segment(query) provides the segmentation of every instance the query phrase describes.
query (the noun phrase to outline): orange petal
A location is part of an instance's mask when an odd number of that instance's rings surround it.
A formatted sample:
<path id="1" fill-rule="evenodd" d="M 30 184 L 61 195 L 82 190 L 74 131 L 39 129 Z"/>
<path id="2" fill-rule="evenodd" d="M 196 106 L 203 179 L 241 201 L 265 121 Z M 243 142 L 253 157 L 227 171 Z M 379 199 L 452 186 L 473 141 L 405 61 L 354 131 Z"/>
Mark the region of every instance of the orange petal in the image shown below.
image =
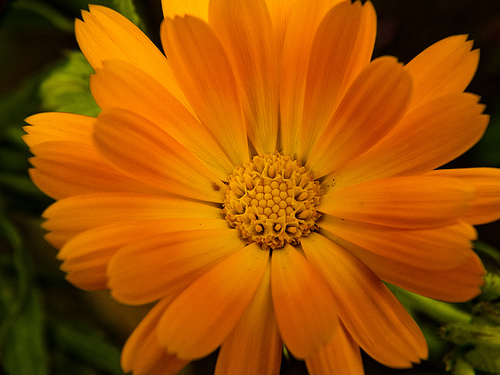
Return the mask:
<path id="1" fill-rule="evenodd" d="M 196 218 L 221 219 L 221 209 L 210 205 L 183 199 L 170 197 L 131 193 L 94 193 L 71 197 L 60 200 L 48 207 L 42 215 L 48 220 L 43 224 L 44 228 L 51 232 L 47 236 L 47 240 L 57 248 L 61 248 L 64 243 L 72 237 L 79 233 L 92 228 L 115 222 L 125 222 L 129 220 L 180 218 Z"/>
<path id="2" fill-rule="evenodd" d="M 162 6 L 164 18 L 175 18 L 175 16 L 180 16 L 191 15 L 202 19 L 207 22 L 208 16 L 209 0 L 185 0 L 181 1 L 173 0 L 162 0 Z"/>
<path id="3" fill-rule="evenodd" d="M 322 231 L 326 230 L 332 234 L 378 255 L 399 262 L 410 264 L 416 267 L 435 269 L 449 269 L 463 263 L 472 248 L 471 240 L 476 239 L 476 232 L 472 226 L 464 223 L 455 224 L 447 227 L 418 230 L 410 230 L 374 225 L 341 219 L 325 214 L 321 219 L 320 226 Z"/>
<path id="4" fill-rule="evenodd" d="M 484 269 L 480 260 L 473 251 L 469 251 L 464 262 L 453 268 L 441 270 L 432 269 L 429 267 L 416 267 L 411 263 L 395 261 L 386 257 L 380 256 L 372 252 L 342 240 L 337 237 L 324 233 L 331 239 L 347 249 L 363 262 L 379 277 L 387 282 L 413 292 L 431 298 L 451 302 L 465 302 L 480 294 L 480 288 L 484 283 L 483 277 L 484 273 Z"/>
<path id="5" fill-rule="evenodd" d="M 278 61 L 281 61 L 281 56 L 283 48 L 284 37 L 287 26 L 288 25 L 291 11 L 295 3 L 295 0 L 266 0 L 267 7 L 269 11 L 273 26 L 276 43 L 276 48 L 278 52 Z"/>
<path id="6" fill-rule="evenodd" d="M 187 106 L 187 102 L 175 79 L 167 60 L 164 56 L 147 36 L 143 34 L 141 30 L 130 21 L 120 14 L 108 8 L 97 5 L 89 5 L 90 12 L 82 11 L 83 22 L 77 19 L 75 23 L 75 35 L 81 50 L 94 69 L 101 68 L 104 61 L 113 60 L 125 61 L 137 67 L 155 79 Z"/>
<path id="7" fill-rule="evenodd" d="M 218 347 L 233 329 L 254 296 L 265 272 L 269 256 L 267 251 L 263 251 L 259 246 L 254 243 L 235 253 L 216 265 L 202 276 L 192 283 L 178 298 L 174 300 L 160 320 L 158 333 L 161 344 L 166 346 L 169 352 L 176 354 L 180 358 L 190 359 L 199 358 L 207 355 Z"/>
<path id="8" fill-rule="evenodd" d="M 470 202 L 473 197 L 473 189 L 471 185 L 454 178 L 422 176 L 409 176 L 407 177 L 397 177 L 367 182 L 357 185 L 353 185 L 343 189 L 327 192 L 322 198 L 319 209 L 324 213 L 344 219 L 385 226 L 413 229 L 422 229 L 448 225 L 453 223 L 468 210 Z"/>
<path id="9" fill-rule="evenodd" d="M 466 169 L 447 169 L 432 171 L 427 175 L 451 177 L 463 179 L 466 183 L 471 184 L 474 188 L 474 199 L 472 200 L 470 208 L 462 219 L 472 224 L 477 225 L 492 222 L 500 219 L 500 169 L 494 168 L 468 168 Z"/>
<path id="10" fill-rule="evenodd" d="M 220 41 L 212 29 L 204 22 L 199 19 L 189 16 L 183 18 L 167 19 L 162 23 L 161 35 L 164 48 L 179 84 L 192 106 L 199 119 L 215 137 L 228 157 L 234 165 L 241 165 L 249 161 L 249 156 L 245 123 L 238 86 L 228 57 Z"/>
<path id="11" fill-rule="evenodd" d="M 342 323 L 336 332 L 333 339 L 330 344 L 322 348 L 312 356 L 306 359 L 307 368 L 310 375 L 323 375 L 327 374 L 332 375 L 359 374 L 364 374 L 363 366 L 360 353 L 359 347 L 346 330 Z"/>
<path id="12" fill-rule="evenodd" d="M 271 19 L 264 0 L 247 1 L 243 0 L 211 0 L 209 10 L 209 25 L 214 29 L 225 48 L 233 65 L 242 95 L 242 102 L 246 120 L 248 136 L 259 155 L 276 151 L 278 124 L 278 86 L 278 63 Z"/>
<path id="13" fill-rule="evenodd" d="M 338 326 L 337 314 L 338 310 L 337 303 L 333 296 L 332 291 L 325 281 L 298 250 L 287 244 L 283 249 L 273 250 L 271 265 L 271 278 L 272 296 L 277 320 L 283 341 L 292 354 L 298 358 L 306 358 L 310 356 L 320 348 L 330 342 Z"/>
<path id="14" fill-rule="evenodd" d="M 453 93 L 463 92 L 471 81 L 476 71 L 479 60 L 479 50 L 471 50 L 473 43 L 472 41 L 467 41 L 467 35 L 456 35 L 444 39 L 432 45 L 418 55 L 406 65 L 406 68 L 413 78 L 414 85 L 414 89 L 411 106 L 418 106 L 419 104 L 437 97 Z"/>
<path id="15" fill-rule="evenodd" d="M 103 64 L 105 68 L 96 70 L 96 74 L 91 76 L 90 85 L 93 97 L 102 109 L 111 108 L 122 108 L 138 114 L 156 125 L 189 150 L 215 174 L 222 180 L 232 173 L 233 166 L 221 149 L 213 135 L 169 92 L 141 70 L 134 66 L 120 61 L 108 61 Z"/>
<path id="16" fill-rule="evenodd" d="M 226 186 L 186 149 L 161 129 L 144 118 L 134 113 L 120 109 L 105 109 L 99 115 L 94 134 L 97 149 L 101 154 L 126 175 L 157 188 L 186 197 L 215 202 L 223 202 Z"/>
<path id="17" fill-rule="evenodd" d="M 121 362 L 123 370 L 127 373 L 133 371 L 134 375 L 176 375 L 182 368 L 188 364 L 188 361 L 178 359 L 175 355 L 167 354 L 166 349 L 160 346 L 157 335 L 157 328 L 159 320 L 171 301 L 167 298 L 157 303 L 133 332 L 126 342 L 121 355 Z"/>
<path id="18" fill-rule="evenodd" d="M 193 220 L 191 230 L 173 231 L 135 241 L 124 247 L 113 257 L 108 267 L 109 285 L 113 297 L 121 302 L 133 304 L 142 304 L 154 301 L 184 289 L 219 262 L 246 245 L 241 241 L 236 230 L 227 228 L 227 224 L 222 220 L 217 220 L 209 225 L 205 223 L 206 229 L 195 230 L 198 224 L 197 220 Z"/>
<path id="19" fill-rule="evenodd" d="M 298 158 L 302 160 L 308 160 L 308 155 L 315 147 L 316 143 L 352 82 L 361 71 L 370 61 L 376 36 L 376 15 L 372 4 L 368 1 L 363 7 L 360 2 L 353 3 L 343 2 L 329 11 L 324 18 L 315 34 L 311 49 L 307 74 L 304 102 L 304 109 Z M 369 84 L 369 77 L 363 76 L 361 84 L 356 86 L 356 92 L 368 85 L 367 90 L 371 89 L 369 102 L 364 97 L 363 106 L 372 104 L 374 94 L 384 95 L 382 86 L 377 88 L 383 92 L 374 91 L 375 86 Z M 396 72 L 395 80 L 399 81 L 402 73 Z M 358 92 L 354 95 L 361 97 L 364 92 Z M 344 100 L 353 100 L 352 93 L 350 98 Z M 381 79 L 388 80 L 386 75 Z"/>
<path id="20" fill-rule="evenodd" d="M 349 252 L 321 235 L 313 233 L 301 241 L 306 256 L 311 264 L 320 271 L 330 284 L 339 303 L 339 315 L 347 330 L 357 343 L 372 357 L 383 364 L 388 366 L 402 368 L 411 366 L 411 362 L 418 362 L 427 356 L 427 347 L 425 339 L 418 327 L 409 314 L 374 273 Z"/>
<path id="21" fill-rule="evenodd" d="M 227 226 L 223 220 L 217 219 L 176 219 L 133 220 L 121 222 L 117 222 L 97 227 L 78 234 L 67 242 L 58 253 L 58 259 L 64 260 L 60 268 L 68 274 L 66 278 L 74 284 L 83 289 L 105 289 L 107 285 L 107 266 L 112 256 L 120 249 L 129 243 L 171 231 L 206 229 L 216 226 L 220 227 Z"/>
<path id="22" fill-rule="evenodd" d="M 33 147 L 43 143 L 50 142 L 65 141 L 82 143 L 88 145 L 92 145 L 92 136 L 91 136 L 96 118 L 77 114 L 57 112 L 48 112 L 32 115 L 24 120 L 30 125 L 22 128 L 29 134 L 21 136 L 29 147 Z"/>
<path id="23" fill-rule="evenodd" d="M 280 368 L 282 353 L 282 344 L 273 310 L 270 282 L 270 264 L 269 264 L 253 299 L 234 329 L 223 342 L 218 357 L 215 375 L 256 375 L 278 375 Z"/>
<path id="24" fill-rule="evenodd" d="M 323 176 L 342 166 L 363 153 L 383 138 L 397 123 L 406 109 L 411 93 L 411 80 L 409 75 L 395 59 L 390 57 L 383 57 L 373 61 L 361 72 L 349 88 L 338 108 L 318 140 L 319 134 L 314 135 L 311 146 L 312 150 L 306 165 L 314 174 L 316 178 Z M 303 136 L 308 132 L 303 131 Z"/>
<path id="25" fill-rule="evenodd" d="M 324 184 L 331 184 L 333 178 L 337 188 L 365 181 L 400 175 L 425 173 L 446 163 L 461 155 L 471 147 L 482 137 L 490 118 L 482 113 L 485 106 L 477 103 L 479 97 L 466 93 L 460 94 L 450 94 L 427 102 L 405 115 L 394 129 L 381 141 L 350 164 L 341 170 L 335 172 L 327 178 Z"/>
<path id="26" fill-rule="evenodd" d="M 297 153 L 300 137 L 300 126 L 302 119 L 303 105 L 310 52 L 316 30 L 328 11 L 343 0 L 296 0 L 291 10 L 287 23 L 284 37 L 280 83 L 280 98 L 281 148 L 285 154 L 292 155 Z"/>

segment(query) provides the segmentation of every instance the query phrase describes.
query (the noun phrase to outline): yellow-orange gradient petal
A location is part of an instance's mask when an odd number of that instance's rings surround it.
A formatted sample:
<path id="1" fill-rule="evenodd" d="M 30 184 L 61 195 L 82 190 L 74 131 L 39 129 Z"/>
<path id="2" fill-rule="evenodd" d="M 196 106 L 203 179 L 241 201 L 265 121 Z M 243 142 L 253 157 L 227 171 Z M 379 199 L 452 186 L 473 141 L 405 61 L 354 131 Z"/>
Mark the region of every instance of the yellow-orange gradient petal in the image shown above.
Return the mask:
<path id="1" fill-rule="evenodd" d="M 364 374 L 359 346 L 352 338 L 347 331 L 343 324 L 340 324 L 331 342 L 305 361 L 310 375 L 335 375 L 360 374 Z"/>
<path id="2" fill-rule="evenodd" d="M 414 90 L 412 98 L 411 106 L 417 106 L 425 101 L 441 96 L 456 92 L 457 93 L 464 91 L 472 79 L 476 71 L 479 60 L 479 50 L 472 50 L 473 41 L 467 41 L 467 35 L 456 35 L 444 39 L 434 44 L 423 51 L 407 64 L 406 68 L 413 78 L 414 84 Z"/>
<path id="3" fill-rule="evenodd" d="M 121 364 L 123 369 L 126 373 L 133 371 L 133 375 L 174 375 L 187 365 L 189 361 L 179 359 L 174 355 L 168 354 L 165 349 L 159 345 L 157 334 L 157 328 L 159 320 L 171 301 L 170 299 L 163 299 L 154 306 L 129 337 L 123 349 L 121 357 Z"/>
<path id="4" fill-rule="evenodd" d="M 337 317 L 338 307 L 332 291 L 322 276 L 310 264 L 298 250 L 287 244 L 284 248 L 272 252 L 271 261 L 271 282 L 273 303 L 278 324 L 284 343 L 293 355 L 301 359 L 308 357 L 331 341 L 339 323 Z"/>
<path id="5" fill-rule="evenodd" d="M 294 4 L 296 0 L 266 0 L 267 7 L 269 11 L 273 26 L 276 43 L 276 48 L 278 52 L 278 61 L 281 61 L 281 57 L 283 46 L 285 31 L 287 27 L 289 20 L 291 11 Z"/>
<path id="6" fill-rule="evenodd" d="M 111 258 L 116 252 L 129 243 L 173 231 L 206 229 L 213 228 L 215 224 L 222 228 L 223 220 L 217 219 L 175 219 L 132 220 L 117 222 L 90 229 L 78 234 L 70 239 L 60 250 L 57 257 L 63 261 L 61 269 L 68 273 L 66 278 L 74 284 L 83 289 L 105 289 L 108 285 L 107 267 Z"/>
<path id="7" fill-rule="evenodd" d="M 420 229 L 412 230 L 374 225 L 337 218 L 325 214 L 320 221 L 321 232 L 328 231 L 332 236 L 336 236 L 385 258 L 423 268 L 433 269 L 447 269 L 455 267 L 464 262 L 472 248 L 471 240 L 476 239 L 476 231 L 472 226 L 464 223 L 457 223 L 443 228 Z"/>
<path id="8" fill-rule="evenodd" d="M 306 166 L 315 173 L 315 179 L 323 176 L 342 166 L 363 153 L 385 136 L 397 123 L 406 110 L 411 94 L 411 78 L 394 57 L 383 57 L 373 61 L 362 71 L 351 85 L 333 116 L 327 125 L 324 133 L 315 135 L 314 142 L 310 156 L 306 158 L 307 162 Z"/>
<path id="9" fill-rule="evenodd" d="M 248 136 L 258 154 L 273 153 L 276 149 L 278 126 L 278 103 L 279 83 L 277 54 L 271 19 L 264 0 L 255 0 L 251 1 L 241 0 L 211 0 L 209 10 L 209 24 L 214 29 L 225 48 L 233 65 L 242 95 L 242 102 L 246 120 Z"/>
<path id="10" fill-rule="evenodd" d="M 183 199 L 166 196 L 160 196 L 132 193 L 94 193 L 71 197 L 60 200 L 48 207 L 42 215 L 47 220 L 42 226 L 50 232 L 46 236 L 47 240 L 56 248 L 61 248 L 64 243 L 77 234 L 89 229 L 115 222 L 126 222 L 132 218 L 136 220 L 150 219 L 189 218 L 221 219 L 221 209 L 210 205 Z"/>
<path id="11" fill-rule="evenodd" d="M 432 176 L 441 176 L 457 178 L 461 179 L 474 187 L 474 198 L 471 203 L 471 207 L 461 219 L 475 225 L 483 224 L 495 221 L 500 219 L 500 169 L 494 168 L 468 168 L 466 169 L 446 169 L 433 171 L 428 174 Z"/>
<path id="12" fill-rule="evenodd" d="M 216 368 L 215 375 L 256 375 L 277 375 L 280 369 L 282 353 L 282 344 L 273 310 L 270 282 L 270 263 L 268 266 L 254 297 L 234 329 L 223 342 L 219 352 Z"/>
<path id="13" fill-rule="evenodd" d="M 309 57 L 311 48 L 316 30 L 326 14 L 330 9 L 345 0 L 296 0 L 291 10 L 289 19 L 287 21 L 283 45 L 283 50 L 281 62 L 280 93 L 281 148 L 285 154 L 292 155 L 297 153 L 299 142 L 300 128 L 302 117 Z"/>
<path id="14" fill-rule="evenodd" d="M 190 359 L 199 358 L 207 355 L 216 349 L 233 329 L 254 296 L 263 277 L 269 257 L 268 252 L 262 250 L 257 244 L 253 243 L 240 250 L 216 265 L 202 276 L 195 281 L 174 300 L 160 320 L 159 325 L 158 336 L 161 344 L 166 346 L 167 350 L 181 358 Z"/>
<path id="15" fill-rule="evenodd" d="M 175 16 L 180 16 L 191 15 L 202 19 L 207 22 L 208 16 L 209 0 L 185 0 L 181 1 L 175 0 L 162 0 L 162 6 L 164 18 L 175 18 Z"/>
<path id="16" fill-rule="evenodd" d="M 352 254 L 316 232 L 301 240 L 305 255 L 310 263 L 327 279 L 339 303 L 339 315 L 348 332 L 359 345 L 372 357 L 381 363 L 391 367 L 404 368 L 427 357 L 427 347 L 425 339 L 418 326 L 403 307 L 376 275 Z"/>
<path id="17" fill-rule="evenodd" d="M 422 229 L 453 224 L 456 220 L 466 212 L 473 197 L 473 189 L 472 185 L 455 178 L 432 176 L 409 176 L 405 177 L 397 177 L 367 182 L 342 189 L 328 192 L 323 196 L 319 209 L 324 213 L 344 219 L 385 226 L 400 228 Z"/>
<path id="18" fill-rule="evenodd" d="M 96 74 L 91 76 L 90 85 L 93 96 L 100 108 L 122 108 L 140 115 L 163 130 L 185 147 L 210 169 L 221 181 L 233 172 L 233 166 L 222 150 L 214 137 L 172 94 L 141 70 L 128 63 L 119 61 L 109 61 L 103 63 L 104 69 L 96 69 Z"/>
<path id="19" fill-rule="evenodd" d="M 451 94 L 429 101 L 407 113 L 393 130 L 381 141 L 350 164 L 340 170 L 335 172 L 325 180 L 324 185 L 332 185 L 333 179 L 337 188 L 371 180 L 400 175 L 416 174 L 428 172 L 458 157 L 474 145 L 483 135 L 489 120 L 489 116 L 481 114 L 486 106 L 478 104 L 479 96 L 467 93 Z"/>
<path id="20" fill-rule="evenodd" d="M 199 220 L 193 220 L 191 224 L 187 222 L 185 226 L 192 225 L 188 230 L 173 231 L 135 241 L 124 247 L 114 256 L 108 267 L 109 287 L 114 298 L 124 303 L 137 304 L 148 303 L 181 291 L 219 262 L 245 246 L 235 231 L 223 226 L 224 220 L 203 221 L 198 231 L 197 227 Z"/>
<path id="21" fill-rule="evenodd" d="M 191 16 L 185 16 L 185 18 L 165 19 L 162 25 L 161 32 L 162 41 L 165 51 L 178 82 L 200 120 L 215 137 L 233 165 L 242 165 L 249 160 L 247 136 L 240 92 L 228 57 L 220 41 L 213 30 L 205 22 Z"/>
<path id="22" fill-rule="evenodd" d="M 188 105 L 184 95 L 175 80 L 174 76 L 167 60 L 164 56 L 147 36 L 143 34 L 141 30 L 130 21 L 120 14 L 108 8 L 97 5 L 89 5 L 90 12 L 82 11 L 83 22 L 77 19 L 75 23 L 75 35 L 81 50 L 94 69 L 101 68 L 104 61 L 113 60 L 125 61 L 137 67 L 155 79 L 187 106 Z"/>
<path id="23" fill-rule="evenodd" d="M 101 112 L 96 123 L 94 137 L 98 151 L 118 169 L 128 176 L 160 189 L 182 196 L 215 202 L 222 202 L 224 198 L 225 185 L 186 149 L 161 129 L 141 116 L 123 109 L 108 109 Z"/>
<path id="24" fill-rule="evenodd" d="M 362 70 L 370 61 L 375 40 L 376 30 L 376 16 L 371 1 L 362 6 L 360 1 L 353 4 L 346 1 L 333 8 L 327 13 L 317 30 L 312 44 L 307 73 L 304 102 L 304 110 L 301 131 L 301 137 L 298 156 L 299 160 L 307 160 L 310 151 L 315 148 L 316 143 L 351 83 Z M 370 86 L 370 80 L 363 77 L 364 84 Z M 371 104 L 372 96 L 369 101 L 364 100 L 363 105 Z M 363 96 L 363 91 L 357 95 Z M 360 89 L 359 84 L 356 90 Z M 372 91 L 372 95 L 376 93 Z"/>

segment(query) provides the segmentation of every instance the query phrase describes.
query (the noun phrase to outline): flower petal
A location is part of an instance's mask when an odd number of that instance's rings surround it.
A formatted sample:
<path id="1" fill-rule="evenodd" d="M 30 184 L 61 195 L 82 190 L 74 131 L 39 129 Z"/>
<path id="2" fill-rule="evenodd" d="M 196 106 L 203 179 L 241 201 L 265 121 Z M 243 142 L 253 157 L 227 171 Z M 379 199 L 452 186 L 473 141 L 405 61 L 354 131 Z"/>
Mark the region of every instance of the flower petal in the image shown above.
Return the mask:
<path id="1" fill-rule="evenodd" d="M 427 356 L 427 347 L 425 339 L 418 327 L 409 314 L 376 275 L 353 255 L 347 251 L 321 235 L 313 233 L 301 241 L 306 256 L 311 264 L 320 271 L 330 284 L 339 303 L 339 315 L 348 332 L 361 347 L 372 357 L 383 364 L 388 366 L 402 368 L 411 366 L 411 362 L 418 362 Z"/>
<path id="2" fill-rule="evenodd" d="M 202 357 L 207 355 L 218 347 L 233 329 L 254 296 L 265 272 L 269 256 L 267 251 L 263 251 L 259 246 L 254 243 L 246 247 L 219 263 L 191 284 L 178 298 L 174 300 L 160 320 L 158 333 L 161 344 L 167 347 L 168 352 L 176 354 L 180 358 L 192 359 Z"/>
<path id="3" fill-rule="evenodd" d="M 465 169 L 445 169 L 432 171 L 427 175 L 449 177 L 462 179 L 474 187 L 474 199 L 472 200 L 470 208 L 462 219 L 472 224 L 477 225 L 492 222 L 500 219 L 500 169 L 494 168 L 467 168 Z"/>
<path id="4" fill-rule="evenodd" d="M 297 153 L 300 137 L 300 126 L 302 119 L 303 106 L 309 57 L 312 44 L 317 29 L 327 12 L 333 7 L 345 0 L 296 0 L 293 6 L 287 23 L 284 37 L 280 83 L 280 100 L 281 148 L 285 154 L 292 155 Z"/>
<path id="5" fill-rule="evenodd" d="M 265 0 L 246 1 L 242 0 L 210 0 L 209 19 L 210 26 L 214 29 L 225 48 L 232 62 L 242 95 L 242 102 L 246 120 L 248 136 L 258 154 L 273 153 L 276 149 L 278 126 L 278 86 L 278 64 L 272 24 Z"/>
<path id="6" fill-rule="evenodd" d="M 287 245 L 282 249 L 273 251 L 271 259 L 271 280 L 272 296 L 277 320 L 283 341 L 292 354 L 298 358 L 306 358 L 310 356 L 321 347 L 329 343 L 338 327 L 337 313 L 338 309 L 337 302 L 333 296 L 332 291 L 320 274 L 312 267 L 302 254 L 292 246 Z"/>
<path id="7" fill-rule="evenodd" d="M 173 0 L 162 0 L 162 6 L 164 18 L 175 18 L 175 16 L 180 16 L 191 15 L 202 19 L 207 22 L 208 16 L 209 0 L 185 0 L 181 1 Z"/>
<path id="8" fill-rule="evenodd" d="M 414 91 L 411 106 L 417 106 L 425 101 L 448 94 L 456 92 L 463 92 L 471 81 L 477 69 L 479 58 L 479 50 L 471 50 L 473 43 L 472 41 L 467 41 L 467 35 L 456 35 L 444 39 L 434 44 L 423 51 L 407 64 L 406 68 L 413 78 L 414 84 Z"/>
<path id="9" fill-rule="evenodd" d="M 268 266 L 254 297 L 234 329 L 222 344 L 218 357 L 215 375 L 231 375 L 235 374 L 242 375 L 278 375 L 280 368 L 282 353 L 282 344 L 273 310 L 270 283 L 270 263 Z"/>
<path id="10" fill-rule="evenodd" d="M 186 197 L 216 202 L 223 202 L 226 186 L 186 149 L 157 126 L 137 114 L 120 109 L 106 109 L 101 112 L 95 127 L 94 137 L 97 148 L 101 154 L 126 175 L 160 189 Z"/>
<path id="11" fill-rule="evenodd" d="M 170 303 L 171 299 L 164 299 L 157 303 L 136 328 L 127 340 L 123 349 L 121 357 L 121 364 L 124 371 L 128 373 L 133 371 L 134 375 L 174 375 L 187 365 L 189 361 L 179 359 L 174 355 L 167 353 L 165 348 L 160 346 L 157 335 L 157 328 L 159 320 L 163 313 Z"/>
<path id="12" fill-rule="evenodd" d="M 223 227 L 224 221 L 219 219 L 176 219 L 132 220 L 112 223 L 87 230 L 78 234 L 70 239 L 60 250 L 57 257 L 63 261 L 61 269 L 68 273 L 66 277 L 70 282 L 83 289 L 106 289 L 108 280 L 107 271 L 108 264 L 111 258 L 119 250 L 127 244 L 163 233 L 182 230 L 193 230 L 213 228 Z"/>
<path id="13" fill-rule="evenodd" d="M 304 109 L 298 158 L 302 160 L 308 160 L 308 157 L 350 85 L 356 77 L 370 61 L 375 41 L 376 29 L 376 15 L 372 4 L 368 1 L 363 7 L 360 1 L 352 4 L 344 2 L 332 8 L 326 15 L 317 30 L 312 44 L 307 73 L 304 102 Z M 364 105 L 371 104 L 374 97 L 370 96 L 370 100 L 363 100 Z M 363 81 L 355 90 L 362 89 L 367 82 Z M 374 86 L 370 86 L 371 94 L 379 94 L 373 90 Z M 396 79 L 400 78 L 401 74 L 398 71 Z M 362 96 L 362 92 L 356 95 Z"/>
<path id="14" fill-rule="evenodd" d="M 247 138 L 245 123 L 238 86 L 228 57 L 215 33 L 205 22 L 191 16 L 185 16 L 185 18 L 166 19 L 162 24 L 161 35 L 165 51 L 179 84 L 192 106 L 199 119 L 215 137 L 228 157 L 234 165 L 241 165 L 249 161 Z"/>
<path id="15" fill-rule="evenodd" d="M 325 180 L 324 185 L 331 184 L 334 178 L 337 188 L 366 181 L 402 175 L 425 173 L 442 165 L 461 155 L 476 143 L 484 133 L 489 120 L 488 115 L 482 115 L 485 106 L 477 103 L 479 97 L 466 93 L 460 94 L 450 94 L 427 102 L 405 115 L 394 129 L 381 141 L 343 169 L 335 172 Z"/>
<path id="16" fill-rule="evenodd" d="M 77 19 L 75 23 L 75 35 L 81 50 L 94 69 L 101 68 L 104 61 L 113 60 L 125 61 L 137 67 L 155 79 L 183 103 L 188 105 L 184 95 L 178 86 L 168 62 L 164 56 L 147 36 L 143 34 L 141 30 L 130 21 L 117 12 L 105 7 L 97 5 L 89 5 L 90 12 L 82 11 L 83 22 Z"/>
<path id="17" fill-rule="evenodd" d="M 330 344 L 322 348 L 312 356 L 306 359 L 307 368 L 310 375 L 322 375 L 326 374 L 333 375 L 360 374 L 364 373 L 359 347 L 346 330 L 342 323 L 336 332 L 333 339 Z"/>
<path id="18" fill-rule="evenodd" d="M 373 61 L 362 71 L 351 85 L 323 133 L 314 135 L 311 153 L 307 160 L 306 166 L 314 172 L 316 178 L 323 176 L 342 166 L 363 153 L 379 141 L 394 127 L 405 112 L 411 93 L 411 81 L 410 77 L 401 64 L 398 64 L 396 59 L 389 57 L 383 57 Z M 304 130 L 302 134 L 307 134 Z"/>
<path id="19" fill-rule="evenodd" d="M 355 221 L 399 228 L 418 229 L 430 228 L 452 224 L 468 210 L 470 202 L 473 197 L 473 186 L 457 179 L 444 177 L 416 176 L 407 177 L 397 177 L 367 182 L 342 189 L 328 192 L 322 197 L 319 209 L 324 213 L 341 218 Z"/>
<path id="20" fill-rule="evenodd" d="M 410 230 L 374 225 L 341 219 L 325 214 L 321 219 L 320 225 L 322 232 L 326 231 L 347 241 L 385 258 L 423 268 L 434 269 L 447 269 L 455 267 L 464 262 L 472 248 L 471 240 L 475 239 L 477 233 L 472 226 L 464 223 L 460 223 L 440 228 Z"/>
<path id="21" fill-rule="evenodd" d="M 237 231 L 227 228 L 227 224 L 222 220 L 215 220 L 209 225 L 204 221 L 205 229 L 195 230 L 198 220 L 193 220 L 190 230 L 175 231 L 163 233 L 155 236 L 134 241 L 117 252 L 109 264 L 108 269 L 109 281 L 108 285 L 112 292 L 112 296 L 123 303 L 140 304 L 148 303 L 185 289 L 195 280 L 219 262 L 245 246 L 239 237 Z"/>
<path id="22" fill-rule="evenodd" d="M 136 220 L 151 219 L 184 218 L 196 218 L 221 219 L 220 208 L 198 202 L 165 196 L 130 193 L 95 193 L 77 196 L 60 200 L 48 207 L 42 215 L 48 220 L 42 226 L 51 233 L 46 236 L 48 241 L 57 248 L 61 248 L 64 243 L 77 234 L 89 229 L 115 222 L 125 222 L 132 218 Z M 78 215 L 73 214 L 78 211 Z"/>
<path id="23" fill-rule="evenodd" d="M 93 97 L 102 109 L 111 108 L 119 108 L 131 111 L 143 117 L 163 130 L 185 147 L 222 180 L 232 173 L 233 165 L 225 155 L 214 137 L 174 96 L 141 70 L 127 63 L 119 61 L 108 61 L 103 64 L 104 69 L 96 69 L 96 74 L 91 76 L 90 85 Z"/>
<path id="24" fill-rule="evenodd" d="M 283 45 L 285 32 L 289 21 L 291 11 L 295 3 L 295 0 L 266 0 L 267 7 L 269 11 L 273 26 L 276 43 L 276 49 L 279 55 L 278 57 L 278 61 L 281 61 L 281 56 L 283 49 Z"/>

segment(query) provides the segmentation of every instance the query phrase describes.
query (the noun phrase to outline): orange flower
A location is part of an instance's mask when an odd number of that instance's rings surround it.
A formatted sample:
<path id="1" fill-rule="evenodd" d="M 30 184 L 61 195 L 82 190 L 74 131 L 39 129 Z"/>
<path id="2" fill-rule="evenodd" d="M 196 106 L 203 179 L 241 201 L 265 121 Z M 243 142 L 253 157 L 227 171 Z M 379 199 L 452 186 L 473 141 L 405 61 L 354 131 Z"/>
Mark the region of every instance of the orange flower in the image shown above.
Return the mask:
<path id="1" fill-rule="evenodd" d="M 76 37 L 83 52 L 96 72 L 91 78 L 91 93 L 102 110 L 97 118 L 65 113 L 44 113 L 28 117 L 25 140 L 34 154 L 31 178 L 43 191 L 58 201 L 45 211 L 47 239 L 57 248 L 69 281 L 83 289 L 110 289 L 115 299 L 132 305 L 158 302 L 127 341 L 122 356 L 123 369 L 138 374 L 174 374 L 193 359 L 203 357 L 220 347 L 216 374 L 279 374 L 283 343 L 293 355 L 305 361 L 311 374 L 362 374 L 360 348 L 385 365 L 402 369 L 427 356 L 426 342 L 415 322 L 384 285 L 385 281 L 429 297 L 447 301 L 464 301 L 478 295 L 484 268 L 470 246 L 476 234 L 473 226 L 500 218 L 500 170 L 490 168 L 434 170 L 465 152 L 480 139 L 489 121 L 477 96 L 464 92 L 476 70 L 479 55 L 465 35 L 451 37 L 434 44 L 405 66 L 392 57 L 371 58 L 376 32 L 376 17 L 372 4 L 337 0 L 250 0 L 163 0 L 164 15 L 161 36 L 166 57 L 131 22 L 110 9 L 93 5 L 76 24 Z"/>

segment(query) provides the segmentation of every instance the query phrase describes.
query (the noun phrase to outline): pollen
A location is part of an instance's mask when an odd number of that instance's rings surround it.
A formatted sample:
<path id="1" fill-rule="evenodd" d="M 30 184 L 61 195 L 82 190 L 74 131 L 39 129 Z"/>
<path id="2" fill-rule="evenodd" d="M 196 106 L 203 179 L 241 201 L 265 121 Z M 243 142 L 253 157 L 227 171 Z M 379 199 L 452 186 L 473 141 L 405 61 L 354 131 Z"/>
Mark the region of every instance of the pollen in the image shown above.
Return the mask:
<path id="1" fill-rule="evenodd" d="M 287 244 L 296 245 L 300 243 L 300 238 L 306 236 L 312 231 L 317 229 L 316 220 L 321 216 L 317 209 L 319 203 L 321 191 L 318 183 L 300 162 L 288 156 L 277 153 L 260 156 L 255 156 L 252 161 L 240 167 L 235 168 L 228 180 L 228 186 L 225 198 L 223 212 L 228 223 L 240 232 L 240 236 L 249 243 L 257 242 L 264 250 L 282 248 Z"/>

